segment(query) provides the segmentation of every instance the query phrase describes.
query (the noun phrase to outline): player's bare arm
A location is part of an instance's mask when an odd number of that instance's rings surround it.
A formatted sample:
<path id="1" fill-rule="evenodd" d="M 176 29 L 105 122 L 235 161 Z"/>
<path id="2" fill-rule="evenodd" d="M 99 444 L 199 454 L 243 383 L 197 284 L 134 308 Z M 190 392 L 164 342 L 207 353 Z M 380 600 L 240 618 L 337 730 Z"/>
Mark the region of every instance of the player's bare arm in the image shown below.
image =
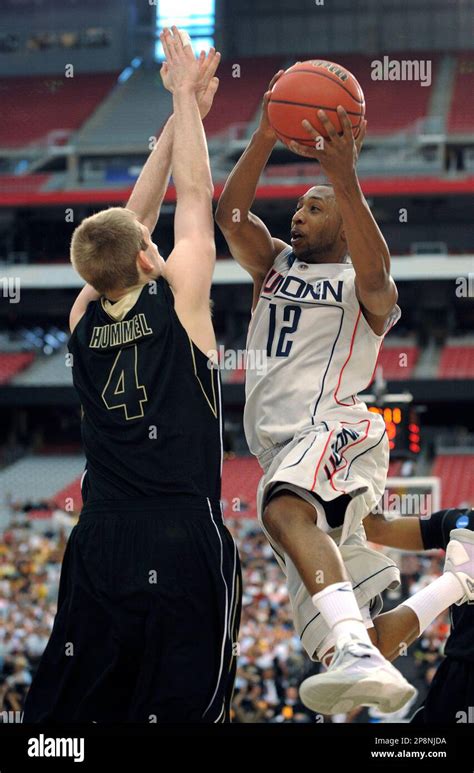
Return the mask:
<path id="1" fill-rule="evenodd" d="M 74 329 L 85 312 L 89 303 L 97 300 L 100 296 L 98 292 L 90 285 L 85 285 L 80 292 L 75 301 L 70 311 L 69 322 L 70 332 L 72 333 Z"/>
<path id="2" fill-rule="evenodd" d="M 356 162 L 365 133 L 366 121 L 364 121 L 356 141 L 353 136 L 352 126 L 344 109 L 340 105 L 337 110 L 344 131 L 340 136 L 323 110 L 318 111 L 318 116 L 327 131 L 328 138 L 324 139 L 308 121 L 302 121 L 303 127 L 314 140 L 319 140 L 322 147 L 310 148 L 294 142 L 290 145 L 291 149 L 301 155 L 316 158 L 332 184 L 343 222 L 345 237 L 356 275 L 356 293 L 366 318 L 375 333 L 380 335 L 384 332 L 387 319 L 396 303 L 398 295 L 394 281 L 390 274 L 390 254 L 386 243 L 363 195 L 356 172 Z"/>
<path id="3" fill-rule="evenodd" d="M 150 233 L 153 233 L 159 218 L 161 207 L 169 182 L 171 170 L 171 155 L 173 140 L 173 115 L 168 120 L 163 130 L 140 173 L 125 208 L 132 210 L 136 215 L 138 220 L 149 229 Z"/>
<path id="4" fill-rule="evenodd" d="M 170 116 L 144 166 L 136 182 L 126 207 L 135 213 L 139 221 L 153 233 L 159 218 L 161 207 L 170 179 L 174 128 L 174 117 Z M 218 79 L 214 77 L 219 61 L 214 48 L 211 48 L 207 55 L 202 52 L 199 58 L 199 86 L 196 92 L 196 96 L 201 117 L 204 118 L 210 110 L 218 85 Z M 172 91 L 168 62 L 163 62 L 160 73 L 165 88 Z"/>
<path id="5" fill-rule="evenodd" d="M 387 519 L 382 515 L 371 513 L 362 521 L 366 534 L 368 540 L 377 544 L 398 549 L 412 551 L 420 552 L 425 550 L 423 543 L 420 525 L 420 519 L 417 517 L 406 516 Z"/>
<path id="6" fill-rule="evenodd" d="M 271 88 L 284 71 L 280 70 L 275 74 L 263 99 L 262 112 L 259 125 L 246 149 L 229 176 L 219 200 L 216 212 L 216 221 L 225 237 L 232 255 L 252 277 L 254 281 L 254 305 L 258 296 L 262 282 L 278 253 L 287 246 L 284 241 L 272 237 L 263 221 L 250 211 L 256 194 L 257 185 L 275 144 L 277 137 L 269 122 L 267 108 Z"/>
<path id="7" fill-rule="evenodd" d="M 136 183 L 125 208 L 133 211 L 143 228 L 145 242 L 149 245 L 152 233 L 158 220 L 162 202 L 169 182 L 171 167 L 174 130 L 174 117 L 170 116 Z M 213 47 L 208 54 L 201 53 L 199 60 L 199 73 L 196 97 L 201 118 L 206 116 L 212 105 L 214 96 L 218 87 L 218 79 L 214 76 L 220 59 Z M 84 314 L 89 303 L 98 299 L 100 295 L 90 286 L 86 286 L 80 292 L 71 310 L 70 317 L 70 327 L 71 333 Z M 161 77 L 166 88 L 172 92 L 172 85 L 167 62 L 162 64 Z"/>
<path id="8" fill-rule="evenodd" d="M 174 224 L 175 246 L 166 263 L 164 274 L 174 293 L 176 311 L 183 325 L 196 345 L 204 352 L 215 350 L 216 346 L 210 311 L 209 297 L 215 261 L 215 249 L 212 210 L 213 185 L 211 175 L 206 140 L 196 97 L 200 84 L 199 62 L 195 57 L 190 46 L 183 44 L 177 28 L 173 26 L 172 31 L 166 29 L 161 36 L 168 66 L 173 98 L 175 128 L 172 156 L 173 179 L 176 187 L 177 203 Z"/>

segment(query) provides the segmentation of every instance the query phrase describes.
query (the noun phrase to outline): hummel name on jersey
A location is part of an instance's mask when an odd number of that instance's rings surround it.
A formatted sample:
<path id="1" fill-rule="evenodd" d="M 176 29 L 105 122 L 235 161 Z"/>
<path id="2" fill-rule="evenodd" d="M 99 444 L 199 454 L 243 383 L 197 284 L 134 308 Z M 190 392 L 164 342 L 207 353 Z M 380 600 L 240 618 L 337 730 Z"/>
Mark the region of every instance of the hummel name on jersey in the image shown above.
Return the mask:
<path id="1" fill-rule="evenodd" d="M 153 330 L 148 326 L 146 318 L 142 312 L 129 319 L 101 326 L 94 326 L 89 345 L 90 348 L 108 348 L 116 346 L 122 346 L 145 336 L 153 334 Z"/>

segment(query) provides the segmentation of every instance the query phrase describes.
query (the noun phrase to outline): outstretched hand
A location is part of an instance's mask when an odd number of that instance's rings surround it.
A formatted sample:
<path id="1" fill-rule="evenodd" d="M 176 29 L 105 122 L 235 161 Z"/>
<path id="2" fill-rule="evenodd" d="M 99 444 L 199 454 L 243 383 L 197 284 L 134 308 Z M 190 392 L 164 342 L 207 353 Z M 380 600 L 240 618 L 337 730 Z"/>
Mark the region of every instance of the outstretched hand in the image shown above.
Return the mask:
<path id="1" fill-rule="evenodd" d="M 294 141 L 289 144 L 290 149 L 299 155 L 317 159 L 330 180 L 344 179 L 347 174 L 355 169 L 366 131 L 367 121 L 363 118 L 357 138 L 353 137 L 352 125 L 343 106 L 338 106 L 337 111 L 343 130 L 340 135 L 323 109 L 318 111 L 318 117 L 326 130 L 328 137 L 324 138 L 307 119 L 301 122 L 305 130 L 315 142 L 315 148 L 300 144 Z"/>
<path id="2" fill-rule="evenodd" d="M 199 63 L 194 54 L 191 45 L 184 45 L 180 32 L 175 25 L 170 29 L 166 27 L 160 35 L 167 62 L 168 68 L 169 83 L 173 92 L 181 88 L 188 88 L 192 91 L 196 91 L 199 83 Z"/>
<path id="3" fill-rule="evenodd" d="M 196 97 L 202 119 L 207 115 L 212 106 L 213 100 L 219 85 L 219 79 L 215 77 L 215 73 L 220 62 L 221 56 L 212 46 L 207 55 L 202 51 L 197 59 L 199 67 L 199 75 L 198 84 L 196 90 Z M 173 92 L 173 84 L 169 66 L 166 60 L 162 65 L 160 73 L 164 87 L 171 92 Z"/>

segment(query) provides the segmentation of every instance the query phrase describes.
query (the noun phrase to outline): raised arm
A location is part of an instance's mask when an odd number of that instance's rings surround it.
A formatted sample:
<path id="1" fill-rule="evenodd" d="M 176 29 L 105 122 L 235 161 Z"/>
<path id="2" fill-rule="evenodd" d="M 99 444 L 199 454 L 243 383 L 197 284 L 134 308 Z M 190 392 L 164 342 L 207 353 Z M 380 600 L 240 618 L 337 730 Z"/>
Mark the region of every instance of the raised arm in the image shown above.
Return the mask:
<path id="1" fill-rule="evenodd" d="M 262 220 L 250 211 L 255 196 L 259 178 L 267 163 L 277 138 L 268 120 L 267 106 L 271 88 L 283 71 L 279 71 L 272 80 L 264 97 L 260 123 L 249 144 L 230 175 L 219 200 L 216 212 L 216 221 L 225 237 L 232 255 L 250 274 L 256 283 L 264 278 L 277 254 L 287 245 L 282 241 L 272 237 Z"/>
<path id="2" fill-rule="evenodd" d="M 125 208 L 132 210 L 143 225 L 147 226 L 151 235 L 155 229 L 159 216 L 163 199 L 169 183 L 171 168 L 171 158 L 173 143 L 173 116 L 171 116 L 166 123 L 137 180 Z"/>
<path id="3" fill-rule="evenodd" d="M 164 196 L 168 187 L 171 171 L 171 166 L 174 131 L 174 117 L 170 116 L 163 130 L 145 164 L 136 182 L 126 207 L 136 214 L 140 222 L 147 226 L 151 235 L 157 224 Z M 218 62 L 213 48 L 207 55 L 201 54 L 199 61 L 199 84 L 196 95 L 201 117 L 205 117 L 209 111 L 219 82 L 214 77 Z M 160 73 L 165 89 L 172 90 L 171 80 L 167 63 L 163 62 Z"/>
<path id="4" fill-rule="evenodd" d="M 356 172 L 356 162 L 365 131 L 365 121 L 357 141 L 353 137 L 351 124 L 344 109 L 340 105 L 337 109 L 344 132 L 339 136 L 334 126 L 323 110 L 318 111 L 318 117 L 324 125 L 328 135 L 323 144 L 323 148 L 313 149 L 292 142 L 290 146 L 298 154 L 316 158 L 332 184 L 342 218 L 348 249 L 356 274 L 356 288 L 357 296 L 366 317 L 373 330 L 378 334 L 384 332 L 387 319 L 394 307 L 398 296 L 396 286 L 390 274 L 390 254 L 386 243 L 363 195 Z M 308 121 L 303 121 L 303 127 L 315 140 L 322 137 Z"/>
<path id="5" fill-rule="evenodd" d="M 175 245 L 166 263 L 165 276 L 175 294 L 175 309 L 182 323 L 197 346 L 206 352 L 216 347 L 211 318 L 209 298 L 215 259 L 215 248 L 212 209 L 213 185 L 211 175 L 206 140 L 196 97 L 199 86 L 199 63 L 194 56 L 190 45 L 184 45 L 177 29 L 173 27 L 173 36 L 168 29 L 161 36 L 167 60 L 172 85 L 175 122 L 175 132 L 172 156 L 172 171 L 177 199 L 174 225 Z M 215 53 L 217 63 L 220 57 Z"/>

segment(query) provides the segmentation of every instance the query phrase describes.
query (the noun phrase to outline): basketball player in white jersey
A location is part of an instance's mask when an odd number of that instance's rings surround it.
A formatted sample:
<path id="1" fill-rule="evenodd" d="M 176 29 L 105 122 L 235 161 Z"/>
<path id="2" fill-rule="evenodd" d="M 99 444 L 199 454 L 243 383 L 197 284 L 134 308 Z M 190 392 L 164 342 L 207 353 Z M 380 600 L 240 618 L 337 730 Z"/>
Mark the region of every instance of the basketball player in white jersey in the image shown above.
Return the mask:
<path id="1" fill-rule="evenodd" d="M 384 490 L 389 460 L 388 442 L 382 417 L 372 413 L 356 395 L 370 383 L 384 336 L 399 317 L 396 286 L 390 275 L 390 252 L 360 189 L 355 167 L 366 124 L 355 143 L 346 113 L 337 108 L 345 132 L 339 136 L 323 110 L 318 113 L 329 135 L 322 151 L 295 145 L 293 151 L 317 158 L 331 185 L 314 186 L 298 199 L 291 223 L 291 245 L 271 236 L 264 223 L 250 211 L 260 177 L 277 139 L 266 116 L 269 92 L 265 94 L 261 123 L 227 181 L 215 216 L 235 259 L 251 274 L 254 284 L 253 305 L 247 343 L 248 363 L 261 361 L 252 355 L 254 351 L 266 352 L 266 371 L 247 368 L 244 424 L 247 441 L 264 471 L 257 493 L 259 518 L 287 580 L 296 629 L 310 657 L 318 660 L 335 647 L 335 656 L 328 671 L 303 682 L 302 698 L 309 707 L 324 714 L 346 711 L 357 705 L 376 705 L 383 711 L 395 711 L 413 697 L 415 690 L 372 644 L 366 629 L 372 626 L 371 616 L 380 611 L 380 592 L 399 583 L 398 567 L 383 555 L 367 547 L 361 520 L 375 507 Z M 308 136 L 318 137 L 314 129 L 304 121 Z"/>

